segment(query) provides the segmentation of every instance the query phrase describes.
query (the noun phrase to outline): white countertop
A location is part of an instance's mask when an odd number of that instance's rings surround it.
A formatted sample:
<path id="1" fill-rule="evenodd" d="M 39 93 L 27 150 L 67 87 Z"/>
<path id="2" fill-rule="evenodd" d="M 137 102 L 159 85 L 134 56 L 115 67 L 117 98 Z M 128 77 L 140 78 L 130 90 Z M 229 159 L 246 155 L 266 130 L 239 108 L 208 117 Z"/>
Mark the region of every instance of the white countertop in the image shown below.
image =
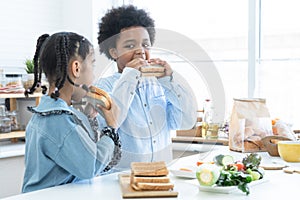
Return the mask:
<path id="1" fill-rule="evenodd" d="M 289 196 L 293 199 L 298 199 L 297 196 L 300 196 L 299 190 L 300 178 L 300 174 L 287 174 L 280 170 L 267 170 L 265 176 L 267 181 L 263 183 L 250 188 L 250 194 L 247 196 L 243 193 L 239 191 L 233 193 L 227 194 L 204 192 L 199 190 L 199 187 L 196 179 L 184 179 L 176 177 L 170 174 L 171 180 L 175 186 L 175 190 L 179 193 L 177 198 L 150 198 L 153 199 L 164 199 L 168 200 L 175 199 L 197 200 L 202 199 L 231 199 L 246 199 L 265 200 L 268 198 L 283 199 Z M 70 199 L 74 200 L 81 199 L 97 200 L 101 199 L 110 200 L 122 199 L 122 195 L 119 183 L 118 182 L 118 173 L 97 177 L 90 181 L 65 185 L 28 193 L 5 198 L 7 200 L 35 200 Z M 199 160 L 204 160 L 209 161 L 216 155 L 220 153 L 233 155 L 237 159 L 243 158 L 246 154 L 229 151 L 228 146 L 217 146 L 208 152 L 202 152 L 198 154 L 174 160 L 169 166 L 168 164 L 169 169 L 177 169 L 189 165 L 194 165 Z M 271 157 L 265 152 L 260 153 L 263 158 L 262 163 L 284 163 L 279 157 Z M 288 165 L 300 167 L 300 163 L 287 163 Z"/>
<path id="2" fill-rule="evenodd" d="M 9 141 L 0 141 L 0 159 L 3 158 L 13 157 L 18 156 L 24 156 L 25 152 L 25 142 L 20 141 L 16 143 L 12 143 Z"/>

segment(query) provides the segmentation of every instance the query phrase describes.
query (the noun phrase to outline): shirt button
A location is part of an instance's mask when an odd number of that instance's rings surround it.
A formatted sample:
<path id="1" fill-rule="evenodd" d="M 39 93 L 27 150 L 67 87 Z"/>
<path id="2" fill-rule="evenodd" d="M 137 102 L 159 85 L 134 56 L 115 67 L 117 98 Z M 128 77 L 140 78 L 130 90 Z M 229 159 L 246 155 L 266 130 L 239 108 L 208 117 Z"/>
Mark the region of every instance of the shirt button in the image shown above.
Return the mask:
<path id="1" fill-rule="evenodd" d="M 156 142 L 156 140 L 153 140 L 154 145 Z"/>
<path id="2" fill-rule="evenodd" d="M 147 107 L 147 104 L 144 104 L 145 107 Z"/>
<path id="3" fill-rule="evenodd" d="M 131 95 L 135 94 L 133 93 L 135 92 L 130 92 Z"/>
<path id="4" fill-rule="evenodd" d="M 152 122 L 148 122 L 150 123 L 151 126 L 152 124 Z"/>
<path id="5" fill-rule="evenodd" d="M 136 79 L 139 79 L 139 76 L 136 76 Z"/>

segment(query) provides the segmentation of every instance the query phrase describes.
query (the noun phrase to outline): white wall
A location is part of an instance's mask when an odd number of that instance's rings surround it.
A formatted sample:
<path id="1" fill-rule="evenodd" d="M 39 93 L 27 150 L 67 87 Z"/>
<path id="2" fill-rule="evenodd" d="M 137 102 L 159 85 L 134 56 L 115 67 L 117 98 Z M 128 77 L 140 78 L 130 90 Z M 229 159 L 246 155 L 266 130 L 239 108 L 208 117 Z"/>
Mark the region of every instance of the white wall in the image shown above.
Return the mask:
<path id="1" fill-rule="evenodd" d="M 47 33 L 51 34 L 60 31 L 72 31 L 83 35 L 95 45 L 97 44 L 96 37 L 98 30 L 96 25 L 99 19 L 107 9 L 111 7 L 111 0 L 0 0 L 0 68 L 3 68 L 6 74 L 20 74 L 25 73 L 24 66 L 24 62 L 26 58 L 33 58 L 35 51 L 36 39 L 42 34 Z M 24 167 L 24 156 L 18 156 L 20 157 L 0 158 L 0 198 L 20 193 L 23 179 Z M 20 110 L 20 112 L 26 108 L 24 104 Z M 24 115 L 24 110 L 22 120 L 25 120 Z M 0 99 L 1 104 L 3 99 Z"/>
<path id="2" fill-rule="evenodd" d="M 36 40 L 41 34 L 46 33 L 52 34 L 52 33 L 60 31 L 73 31 L 85 36 L 91 41 L 94 35 L 93 30 L 93 2 L 97 0 L 14 0 L 0 0 L 0 68 L 4 68 L 4 73 L 24 73 L 24 60 L 27 58 L 32 58 L 35 51 Z"/>

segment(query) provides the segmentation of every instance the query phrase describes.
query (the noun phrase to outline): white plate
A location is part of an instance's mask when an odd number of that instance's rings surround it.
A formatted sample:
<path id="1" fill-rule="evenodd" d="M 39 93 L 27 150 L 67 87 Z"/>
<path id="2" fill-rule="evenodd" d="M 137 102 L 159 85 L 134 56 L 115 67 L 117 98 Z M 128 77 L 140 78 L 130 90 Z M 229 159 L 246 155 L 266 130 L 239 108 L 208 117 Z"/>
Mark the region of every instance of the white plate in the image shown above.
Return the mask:
<path id="1" fill-rule="evenodd" d="M 239 191 L 238 187 L 236 186 L 219 186 L 215 185 L 211 186 L 203 186 L 199 185 L 199 189 L 202 191 L 208 192 L 221 193 L 226 193 L 226 194 L 234 192 Z M 258 185 L 267 181 L 269 180 L 265 177 L 264 178 L 256 181 L 253 181 L 247 185 L 250 187 L 251 190 L 251 187 Z"/>
<path id="2" fill-rule="evenodd" d="M 170 171 L 174 176 L 182 178 L 188 178 L 195 179 L 196 177 L 196 167 L 183 167 L 179 169 L 170 169 Z M 183 170 L 181 169 L 187 169 L 192 171 Z"/>

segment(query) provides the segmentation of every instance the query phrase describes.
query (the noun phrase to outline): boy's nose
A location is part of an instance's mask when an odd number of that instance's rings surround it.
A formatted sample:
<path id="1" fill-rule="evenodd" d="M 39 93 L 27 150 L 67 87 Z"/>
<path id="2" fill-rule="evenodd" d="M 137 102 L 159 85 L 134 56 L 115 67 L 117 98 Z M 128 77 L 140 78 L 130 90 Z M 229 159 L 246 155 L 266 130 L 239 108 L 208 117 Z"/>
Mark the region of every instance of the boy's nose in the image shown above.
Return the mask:
<path id="1" fill-rule="evenodd" d="M 134 58 L 141 58 L 146 59 L 146 57 L 145 52 L 143 48 L 139 48 L 135 50 L 134 54 Z"/>

